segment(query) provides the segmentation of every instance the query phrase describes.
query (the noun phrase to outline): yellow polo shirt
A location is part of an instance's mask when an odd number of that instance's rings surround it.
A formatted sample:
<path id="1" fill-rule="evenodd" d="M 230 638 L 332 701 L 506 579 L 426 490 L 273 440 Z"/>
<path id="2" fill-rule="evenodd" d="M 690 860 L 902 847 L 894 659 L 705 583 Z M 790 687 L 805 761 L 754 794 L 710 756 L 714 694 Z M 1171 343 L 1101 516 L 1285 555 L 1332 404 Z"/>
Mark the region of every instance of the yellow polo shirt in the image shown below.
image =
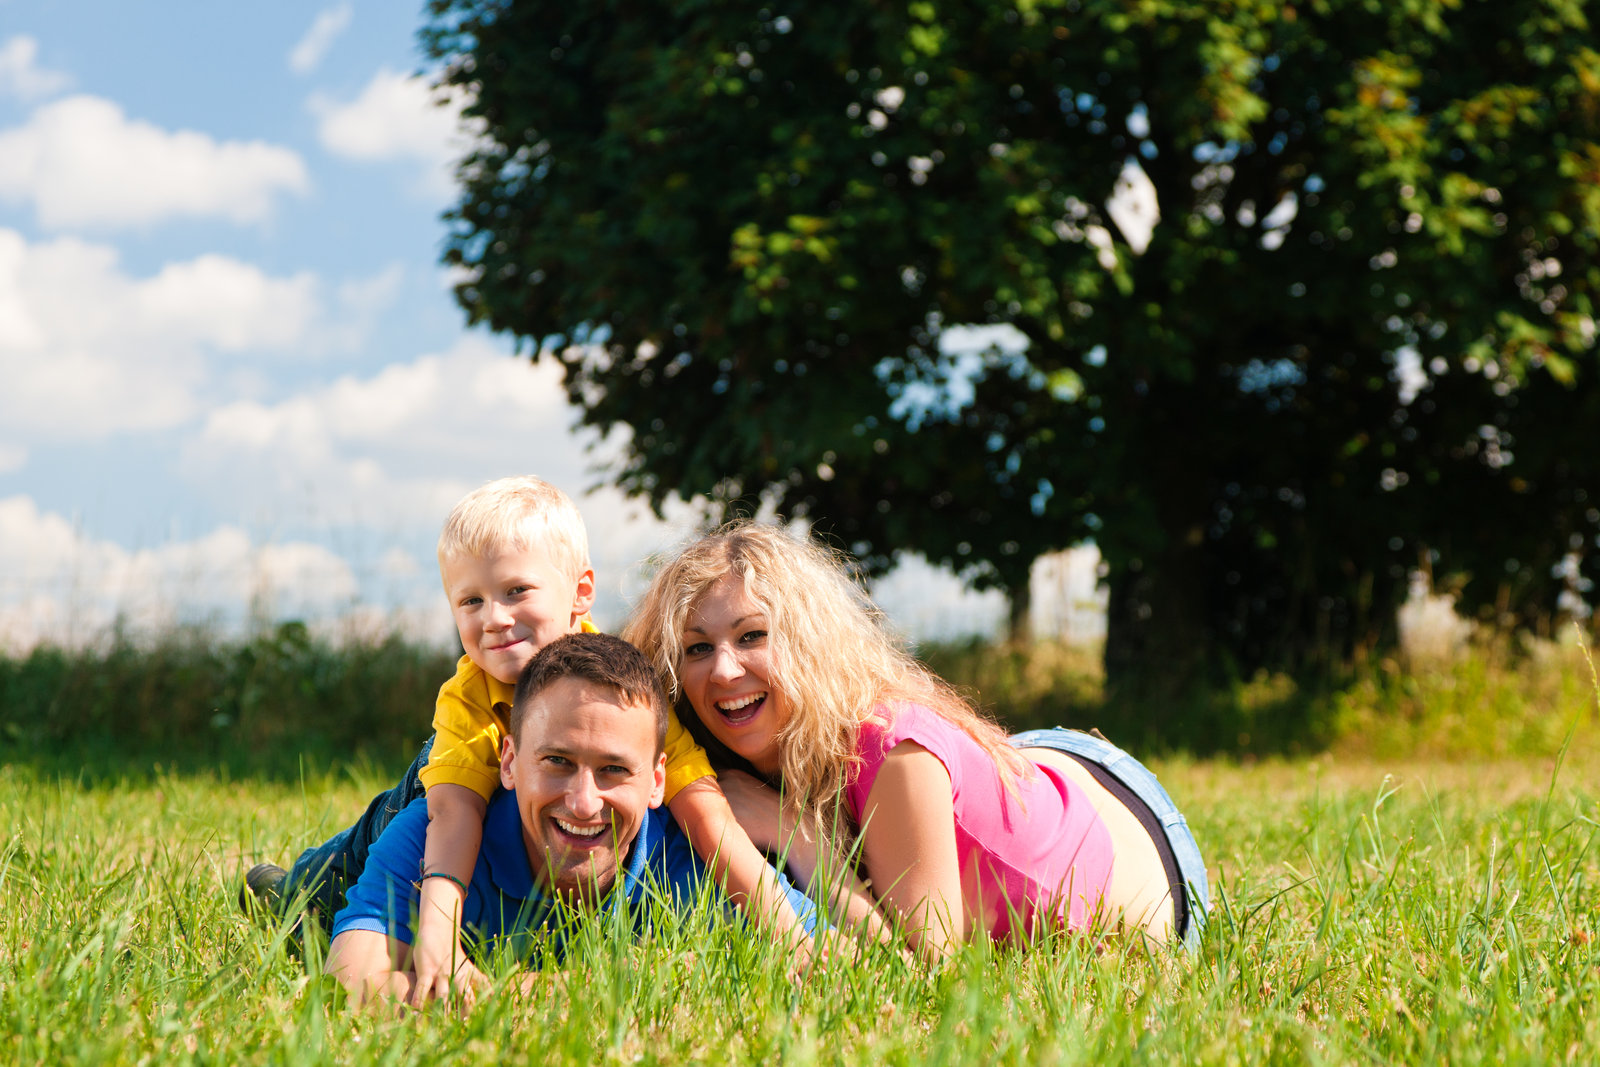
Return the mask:
<path id="1" fill-rule="evenodd" d="M 499 786 L 502 740 L 509 730 L 509 713 L 516 687 L 491 677 L 463 654 L 454 676 L 440 687 L 433 722 L 435 737 L 429 762 L 419 775 L 425 790 L 441 783 L 457 784 L 471 790 L 488 801 Z M 665 798 L 668 803 L 684 785 L 714 774 L 704 751 L 669 709 L 668 728 L 665 746 L 667 762 Z M 583 632 L 597 632 L 586 616 L 582 622 Z"/>

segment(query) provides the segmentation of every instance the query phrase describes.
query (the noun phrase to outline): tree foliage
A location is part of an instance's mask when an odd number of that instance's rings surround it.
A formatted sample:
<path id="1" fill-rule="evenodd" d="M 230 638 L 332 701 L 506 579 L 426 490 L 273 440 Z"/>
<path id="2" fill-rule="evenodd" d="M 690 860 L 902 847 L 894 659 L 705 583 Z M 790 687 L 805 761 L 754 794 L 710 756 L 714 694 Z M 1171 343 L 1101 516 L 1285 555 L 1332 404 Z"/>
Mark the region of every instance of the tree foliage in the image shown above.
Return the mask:
<path id="1" fill-rule="evenodd" d="M 746 511 L 762 500 L 815 521 L 877 567 L 905 548 L 1016 593 L 1039 553 L 1094 539 L 1110 571 L 1112 677 L 1182 680 L 1201 665 L 1305 665 L 1387 641 L 1414 567 L 1454 577 L 1465 605 L 1531 624 L 1600 569 L 1595 297 L 1600 275 L 1600 68 L 1587 3 L 1571 0 L 1318 0 L 1304 3 L 1089 0 L 777 6 L 654 1 L 433 0 L 423 37 L 445 83 L 467 90 L 486 136 L 464 165 L 444 258 L 466 272 L 457 294 L 469 317 L 555 354 L 587 422 L 633 432 L 618 484 L 653 501 L 700 494 Z M 1024 343 L 952 355 L 954 325 L 1007 325 Z M 1161 217 L 1146 240 L 1117 189 L 1147 182 Z"/>

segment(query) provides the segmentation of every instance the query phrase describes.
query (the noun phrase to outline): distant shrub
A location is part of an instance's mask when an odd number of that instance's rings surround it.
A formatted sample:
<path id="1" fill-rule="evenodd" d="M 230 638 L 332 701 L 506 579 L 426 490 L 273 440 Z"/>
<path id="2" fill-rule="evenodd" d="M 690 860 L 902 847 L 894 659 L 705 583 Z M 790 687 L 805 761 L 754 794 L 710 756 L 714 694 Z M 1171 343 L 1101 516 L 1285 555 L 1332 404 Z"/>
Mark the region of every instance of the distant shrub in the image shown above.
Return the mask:
<path id="1" fill-rule="evenodd" d="M 436 692 L 453 671 L 455 654 L 393 636 L 333 642 L 292 621 L 243 640 L 219 640 L 199 630 L 179 630 L 147 643 L 115 633 L 103 647 L 75 650 L 41 646 L 23 657 L 0 657 L 0 761 L 94 776 L 207 765 L 243 774 L 287 776 L 367 759 L 385 773 L 399 769 L 428 735 Z M 918 650 L 923 660 L 1011 731 L 1052 725 L 1097 729 L 1142 756 L 1176 752 L 1246 756 L 1333 751 L 1354 756 L 1463 759 L 1554 754 L 1576 724 L 1579 746 L 1596 744 L 1596 683 L 1582 649 L 1572 643 L 1478 639 L 1450 655 L 1381 659 L 1341 677 L 1308 681 L 1266 672 L 1209 689 L 1165 697 L 1160 707 L 1105 692 L 1098 648 L 1054 641 L 934 644 Z"/>
<path id="2" fill-rule="evenodd" d="M 1156 707 L 1149 697 L 1106 693 L 1097 648 L 1052 642 L 936 645 L 920 649 L 922 659 L 1012 731 L 1051 725 L 1100 729 L 1114 741 L 1143 753 L 1182 751 L 1192 754 L 1277 755 L 1333 750 L 1349 755 L 1460 759 L 1553 754 L 1576 723 L 1579 744 L 1595 744 L 1593 724 L 1599 720 L 1595 679 L 1583 649 L 1572 642 L 1570 630 L 1564 642 L 1481 636 L 1449 653 L 1377 659 L 1339 675 L 1308 679 L 1264 671 L 1220 685 L 1164 696 Z"/>
<path id="3" fill-rule="evenodd" d="M 1458 656 L 1384 660 L 1329 699 L 1339 751 L 1352 755 L 1401 753 L 1422 758 L 1471 756 L 1490 757 L 1545 755 L 1559 750 L 1571 732 L 1579 744 L 1593 744 L 1597 719 L 1597 691 L 1585 649 L 1572 643 L 1534 640 L 1478 639 Z"/>
<path id="4" fill-rule="evenodd" d="M 1045 640 L 1030 643 L 973 641 L 926 645 L 918 650 L 919 658 L 938 674 L 964 690 L 969 699 L 1013 732 L 1039 727 L 1061 725 L 1084 727 L 1094 724 L 1103 703 L 1103 672 L 1100 646 Z"/>
<path id="5" fill-rule="evenodd" d="M 428 736 L 436 691 L 453 670 L 453 655 L 395 638 L 335 643 L 315 636 L 300 622 L 288 622 L 243 641 L 217 641 L 199 630 L 178 630 L 145 644 L 116 633 L 104 647 L 73 650 L 42 646 L 20 658 L 0 658 L 0 751 L 6 760 L 48 760 L 56 754 L 115 763 L 155 759 L 176 763 L 211 761 L 243 769 L 294 764 L 300 753 L 333 759 L 359 752 L 387 756 L 417 747 Z"/>

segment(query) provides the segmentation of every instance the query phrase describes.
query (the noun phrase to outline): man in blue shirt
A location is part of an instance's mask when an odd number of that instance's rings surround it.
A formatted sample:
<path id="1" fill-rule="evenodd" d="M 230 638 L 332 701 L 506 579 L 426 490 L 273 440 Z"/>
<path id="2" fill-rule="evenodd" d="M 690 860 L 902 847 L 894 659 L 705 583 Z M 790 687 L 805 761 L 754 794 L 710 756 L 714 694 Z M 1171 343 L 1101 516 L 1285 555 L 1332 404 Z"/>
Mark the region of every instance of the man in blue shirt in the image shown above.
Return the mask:
<path id="1" fill-rule="evenodd" d="M 666 708 L 656 676 L 641 652 L 615 636 L 582 632 L 553 641 L 532 660 L 519 679 L 501 762 L 502 790 L 489 803 L 480 851 L 470 883 L 461 886 L 460 923 L 480 946 L 498 940 L 525 959 L 535 950 L 537 938 L 586 909 L 643 904 L 647 889 L 668 890 L 677 901 L 692 901 L 704 867 L 664 809 Z M 410 1001 L 414 979 L 409 965 L 422 879 L 448 876 L 422 869 L 427 812 L 424 798 L 399 813 L 374 844 L 364 871 L 335 920 L 326 966 L 360 1003 L 377 996 Z M 468 995 L 486 979 L 465 955 L 455 971 L 456 989 Z M 779 882 L 810 932 L 816 913 L 804 896 L 780 877 Z"/>

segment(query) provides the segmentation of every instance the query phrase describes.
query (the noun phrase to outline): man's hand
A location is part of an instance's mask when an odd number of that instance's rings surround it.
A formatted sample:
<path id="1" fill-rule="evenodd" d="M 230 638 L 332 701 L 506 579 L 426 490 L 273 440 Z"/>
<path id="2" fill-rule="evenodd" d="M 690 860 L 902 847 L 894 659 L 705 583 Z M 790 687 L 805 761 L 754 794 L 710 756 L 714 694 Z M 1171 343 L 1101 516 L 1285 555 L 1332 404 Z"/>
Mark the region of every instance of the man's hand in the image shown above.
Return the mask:
<path id="1" fill-rule="evenodd" d="M 397 939 L 373 931 L 349 929 L 334 938 L 324 963 L 324 971 L 337 979 L 346 990 L 356 1007 L 410 1000 L 412 976 L 408 968 L 410 947 Z"/>
<path id="2" fill-rule="evenodd" d="M 464 1014 L 474 1006 L 478 995 L 490 986 L 488 978 L 463 955 L 454 972 L 448 972 L 443 995 L 422 992 L 411 965 L 412 947 L 397 939 L 373 931 L 351 930 L 340 934 L 332 943 L 324 969 L 340 981 L 357 1007 L 421 1007 L 430 999 L 447 999 Z"/>

